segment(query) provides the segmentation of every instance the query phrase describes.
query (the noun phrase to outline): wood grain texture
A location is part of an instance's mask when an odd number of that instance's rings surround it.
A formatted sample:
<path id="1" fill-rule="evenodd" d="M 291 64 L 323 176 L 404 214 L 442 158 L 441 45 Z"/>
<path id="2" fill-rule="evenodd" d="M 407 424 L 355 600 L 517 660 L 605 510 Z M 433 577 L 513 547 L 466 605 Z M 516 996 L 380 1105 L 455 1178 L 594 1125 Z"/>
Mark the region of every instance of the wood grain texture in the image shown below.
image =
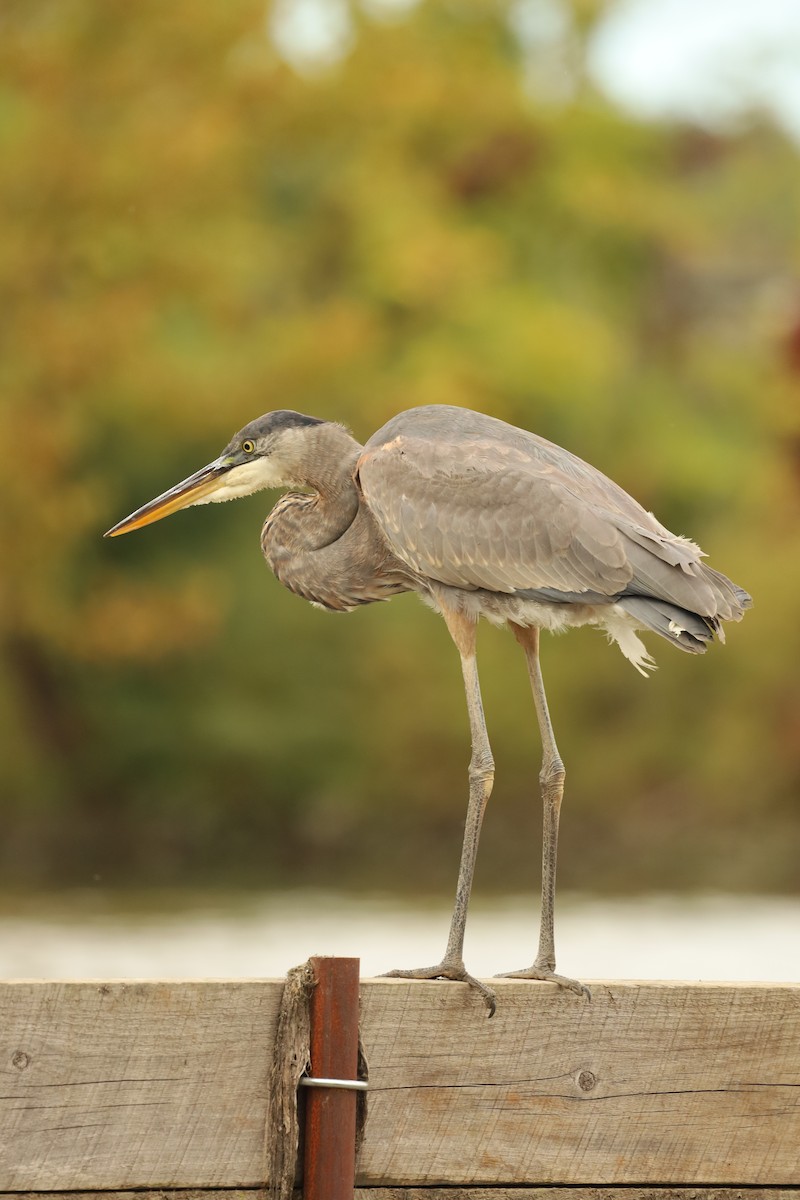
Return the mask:
<path id="1" fill-rule="evenodd" d="M 767 1189 L 800 1185 L 800 985 L 594 984 L 592 1003 L 558 992 L 554 985 L 498 980 L 498 1015 L 489 1022 L 481 1001 L 462 985 L 386 979 L 362 981 L 362 1034 L 370 1067 L 370 1113 L 357 1171 L 361 1200 L 381 1186 L 380 1200 L 432 1200 L 448 1184 L 447 1200 L 504 1197 L 505 1192 L 544 1200 L 610 1197 L 609 1186 L 639 1185 L 642 1197 L 686 1197 L 675 1188 L 713 1186 L 715 1200 L 724 1185 Z M 0 1191 L 255 1187 L 261 1184 L 268 1073 L 282 983 L 278 981 L 97 982 L 0 984 Z M 543 1184 L 582 1185 L 551 1193 Z"/>
<path id="2" fill-rule="evenodd" d="M 800 1189 L 739 1189 L 667 1188 L 663 1187 L 647 1188 L 564 1187 L 542 1188 L 524 1186 L 507 1188 L 405 1188 L 355 1189 L 354 1200 L 799 1200 Z M 204 1194 L 198 1193 L 190 1200 L 201 1200 Z M 130 1200 L 148 1200 L 140 1195 Z M 299 1193 L 294 1200 L 302 1200 Z M 240 1200 L 246 1200 L 246 1195 L 242 1195 Z M 210 1200 L 207 1192 L 204 1200 Z M 103 1200 L 114 1200 L 111 1196 Z"/>
<path id="3" fill-rule="evenodd" d="M 216 1186 L 258 1183 L 264 1144 L 267 1081 L 282 983 L 238 982 L 97 982 L 78 983 L 23 982 L 0 985 L 0 1190 Z"/>
<path id="4" fill-rule="evenodd" d="M 361 1184 L 691 1184 L 790 1185 L 800 1183 L 800 986 L 593 983 L 591 1004 L 550 984 L 534 986 L 499 980 L 497 1017 L 486 1021 L 479 997 L 443 983 L 427 984 L 431 999 L 386 982 L 363 990 L 363 1034 L 370 1067 L 370 1115 L 358 1173 Z"/>
<path id="5" fill-rule="evenodd" d="M 540 1188 L 524 1186 L 520 1188 L 394 1188 L 355 1188 L 354 1200 L 800 1200 L 800 1189 L 749 1188 L 745 1190 L 721 1188 L 632 1188 L 572 1187 Z M 264 1200 L 264 1189 L 192 1189 L 175 1190 L 54 1192 L 43 1194 L 66 1200 Z M 34 1200 L 31 1192 L 3 1193 L 3 1200 Z M 303 1200 L 301 1190 L 295 1190 L 292 1200 Z"/>
<path id="6" fill-rule="evenodd" d="M 738 1189 L 666 1188 L 662 1187 L 648 1188 L 560 1187 L 548 1188 L 524 1187 L 504 1188 L 415 1188 L 405 1188 L 355 1189 L 354 1200 L 798 1200 L 800 1193 L 799 1189 Z M 202 1193 L 196 1193 L 196 1200 L 201 1200 Z M 141 1195 L 130 1200 L 143 1200 Z M 301 1200 L 300 1193 L 294 1200 Z M 204 1200 L 210 1200 L 206 1192 Z"/>

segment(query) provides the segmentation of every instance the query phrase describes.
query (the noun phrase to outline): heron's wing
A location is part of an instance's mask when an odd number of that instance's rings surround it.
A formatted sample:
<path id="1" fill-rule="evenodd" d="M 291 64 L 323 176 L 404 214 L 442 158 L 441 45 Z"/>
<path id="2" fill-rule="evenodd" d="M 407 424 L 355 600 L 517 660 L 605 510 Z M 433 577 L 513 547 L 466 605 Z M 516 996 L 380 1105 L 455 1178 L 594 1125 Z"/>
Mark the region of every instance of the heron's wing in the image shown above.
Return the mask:
<path id="1" fill-rule="evenodd" d="M 370 439 L 359 462 L 358 475 L 367 502 L 394 553 L 420 575 L 447 585 L 509 593 L 532 592 L 531 599 L 598 603 L 622 595 L 660 598 L 697 613 L 726 618 L 742 610 L 734 585 L 702 564 L 702 553 L 694 543 L 671 533 L 611 480 L 579 458 L 537 436 L 465 410 L 420 409 L 401 414 Z"/>
<path id="2" fill-rule="evenodd" d="M 634 575 L 619 527 L 606 511 L 581 497 L 575 482 L 555 466 L 524 450 L 489 439 L 455 443 L 400 435 L 385 443 L 367 447 L 359 462 L 359 478 L 366 500 L 394 553 L 421 575 L 448 585 L 505 592 L 544 589 L 573 594 L 594 593 L 601 597 L 619 595 Z"/>

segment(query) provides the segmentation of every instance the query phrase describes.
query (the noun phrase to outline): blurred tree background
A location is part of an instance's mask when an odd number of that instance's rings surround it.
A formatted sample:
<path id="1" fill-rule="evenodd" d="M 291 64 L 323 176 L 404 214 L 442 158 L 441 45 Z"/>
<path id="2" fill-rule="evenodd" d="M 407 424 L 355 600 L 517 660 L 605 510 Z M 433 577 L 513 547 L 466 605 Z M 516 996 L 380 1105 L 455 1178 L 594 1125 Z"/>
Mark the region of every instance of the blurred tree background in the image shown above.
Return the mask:
<path id="1" fill-rule="evenodd" d="M 400 408 L 429 403 L 463 404 L 539 431 L 605 470 L 755 596 L 755 610 L 702 660 L 653 644 L 661 670 L 647 683 L 594 630 L 544 642 L 544 671 L 568 776 L 561 878 L 568 888 L 792 889 L 800 884 L 798 625 L 800 465 L 800 177 L 797 147 L 764 116 L 723 133 L 675 123 L 644 124 L 612 107 L 587 76 L 586 48 L 602 9 L 576 0 L 546 57 L 519 33 L 520 4 L 426 0 L 401 11 L 351 6 L 347 47 L 331 63 L 299 71 L 277 53 L 272 10 L 259 1 L 5 0 L 0 17 L 1 392 L 0 763 L 0 877 L 7 885 L 330 884 L 451 891 L 465 806 L 468 736 L 457 657 L 440 621 L 410 596 L 342 618 L 319 613 L 282 590 L 259 558 L 258 533 L 270 496 L 191 511 L 124 540 L 102 541 L 107 526 L 216 455 L 237 427 L 269 408 L 287 407 L 346 422 L 361 441 Z M 479 864 L 479 887 L 538 887 L 538 742 L 523 660 L 510 636 L 483 629 L 482 675 L 498 773 Z"/>

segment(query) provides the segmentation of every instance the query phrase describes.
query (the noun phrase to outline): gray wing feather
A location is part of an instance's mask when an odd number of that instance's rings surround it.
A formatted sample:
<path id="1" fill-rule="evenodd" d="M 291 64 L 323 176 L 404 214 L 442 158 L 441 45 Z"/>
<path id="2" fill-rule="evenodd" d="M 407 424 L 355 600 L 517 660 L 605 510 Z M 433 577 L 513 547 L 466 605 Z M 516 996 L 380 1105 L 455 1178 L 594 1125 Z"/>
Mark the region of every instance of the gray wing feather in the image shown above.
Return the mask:
<path id="1" fill-rule="evenodd" d="M 538 436 L 477 413 L 444 405 L 408 410 L 392 420 L 370 439 L 358 464 L 358 478 L 368 504 L 394 553 L 420 575 L 450 586 L 501 592 L 538 591 L 549 596 L 564 595 L 564 602 L 610 602 L 621 595 L 654 596 L 702 615 L 739 618 L 746 593 L 701 563 L 702 553 L 692 542 L 672 534 L 615 483 L 584 461 Z"/>
<path id="2" fill-rule="evenodd" d="M 381 444 L 368 443 L 359 465 L 359 477 L 364 494 L 394 553 L 420 574 L 452 586 L 485 589 L 509 593 L 525 588 L 547 587 L 572 592 L 594 591 L 610 597 L 620 592 L 632 577 L 621 534 L 612 521 L 575 496 L 569 480 L 549 463 L 538 463 L 532 455 L 504 453 L 504 448 L 484 440 L 465 445 L 424 439 L 406 433 Z"/>

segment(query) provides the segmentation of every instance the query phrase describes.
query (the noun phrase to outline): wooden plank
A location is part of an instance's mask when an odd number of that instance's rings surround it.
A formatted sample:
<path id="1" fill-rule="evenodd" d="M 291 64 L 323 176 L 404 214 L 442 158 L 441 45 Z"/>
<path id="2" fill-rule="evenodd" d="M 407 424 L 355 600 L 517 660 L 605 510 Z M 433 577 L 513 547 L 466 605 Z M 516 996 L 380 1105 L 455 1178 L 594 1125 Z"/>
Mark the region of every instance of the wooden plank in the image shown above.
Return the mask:
<path id="1" fill-rule="evenodd" d="M 533 988 L 497 979 L 498 1009 L 495 1019 L 482 1019 L 481 998 L 445 983 L 428 983 L 429 997 L 388 980 L 364 989 L 362 1007 L 363 1036 L 370 1065 L 370 1114 L 357 1176 L 360 1184 L 674 1184 L 789 1185 L 800 1183 L 800 985 L 593 983 L 591 1004 L 550 984 Z"/>
<path id="2" fill-rule="evenodd" d="M 757 1188 L 747 1190 L 719 1188 L 710 1189 L 694 1188 L 639 1188 L 569 1187 L 541 1188 L 525 1186 L 508 1188 L 404 1188 L 356 1189 L 353 1200 L 798 1200 L 800 1190 Z M 215 1200 L 207 1193 L 197 1193 L 190 1200 Z M 141 1194 L 130 1200 L 143 1200 Z M 246 1200 L 246 1194 L 241 1194 L 241 1200 Z M 106 1196 L 97 1200 L 112 1200 Z M 262 1200 L 253 1195 L 251 1200 Z"/>
<path id="3" fill-rule="evenodd" d="M 800 1189 L 749 1188 L 744 1192 L 740 1189 L 718 1188 L 628 1188 L 574 1187 L 540 1188 L 523 1186 L 510 1188 L 379 1188 L 355 1189 L 354 1200 L 799 1200 Z M 26 1192 L 2 1193 L 3 1200 L 34 1200 L 35 1196 L 61 1197 L 65 1200 L 265 1200 L 264 1189 L 203 1189 L 70 1192 Z M 294 1200 L 302 1200 L 302 1193 L 299 1189 L 294 1192 Z"/>
<path id="4" fill-rule="evenodd" d="M 362 981 L 362 1035 L 370 1065 L 370 1112 L 357 1174 L 360 1188 L 382 1187 L 381 1200 L 403 1195 L 431 1199 L 437 1187 L 461 1187 L 466 1198 L 481 1200 L 516 1185 L 573 1184 L 605 1200 L 613 1193 L 596 1185 L 640 1185 L 644 1195 L 673 1195 L 652 1186 L 787 1187 L 800 1183 L 800 985 L 594 984 L 591 1004 L 558 992 L 554 986 L 498 980 L 498 1014 L 488 1022 L 482 1002 L 464 986 L 384 979 Z M 0 983 L 0 1191 L 255 1187 L 262 1183 L 265 1087 L 282 984 L 278 981 Z M 577 1200 L 580 1189 L 546 1194 Z"/>
<path id="5" fill-rule="evenodd" d="M 356 1189 L 353 1200 L 798 1200 L 800 1189 L 738 1189 L 716 1188 L 711 1189 L 658 1187 L 652 1188 L 557 1187 L 553 1188 L 523 1187 L 504 1188 L 402 1188 Z M 196 1193 L 192 1200 L 215 1200 L 207 1193 Z M 138 1194 L 133 1200 L 142 1200 L 142 1195 Z M 252 1200 L 262 1199 L 251 1193 Z M 106 1195 L 101 1200 L 114 1200 Z M 240 1194 L 241 1200 L 245 1200 L 246 1194 Z M 219 1200 L 226 1200 L 220 1193 Z M 295 1200 L 301 1200 L 299 1192 Z"/>
<path id="6" fill-rule="evenodd" d="M 744 1192 L 740 1189 L 714 1188 L 639 1188 L 569 1187 L 541 1188 L 525 1186 L 508 1188 L 402 1188 L 356 1189 L 353 1200 L 798 1200 L 800 1190 L 790 1189 L 749 1188 Z M 196 1193 L 190 1200 L 215 1200 L 207 1193 Z M 141 1194 L 129 1200 L 143 1200 Z M 97 1200 L 112 1200 L 106 1196 Z M 241 1194 L 242 1200 L 246 1200 L 246 1194 Z M 262 1200 L 255 1196 L 251 1200 Z"/>
<path id="7" fill-rule="evenodd" d="M 215 1186 L 259 1184 L 264 1141 L 267 1078 L 282 983 L 226 982 L 21 982 L 0 985 L 0 1190 Z"/>

